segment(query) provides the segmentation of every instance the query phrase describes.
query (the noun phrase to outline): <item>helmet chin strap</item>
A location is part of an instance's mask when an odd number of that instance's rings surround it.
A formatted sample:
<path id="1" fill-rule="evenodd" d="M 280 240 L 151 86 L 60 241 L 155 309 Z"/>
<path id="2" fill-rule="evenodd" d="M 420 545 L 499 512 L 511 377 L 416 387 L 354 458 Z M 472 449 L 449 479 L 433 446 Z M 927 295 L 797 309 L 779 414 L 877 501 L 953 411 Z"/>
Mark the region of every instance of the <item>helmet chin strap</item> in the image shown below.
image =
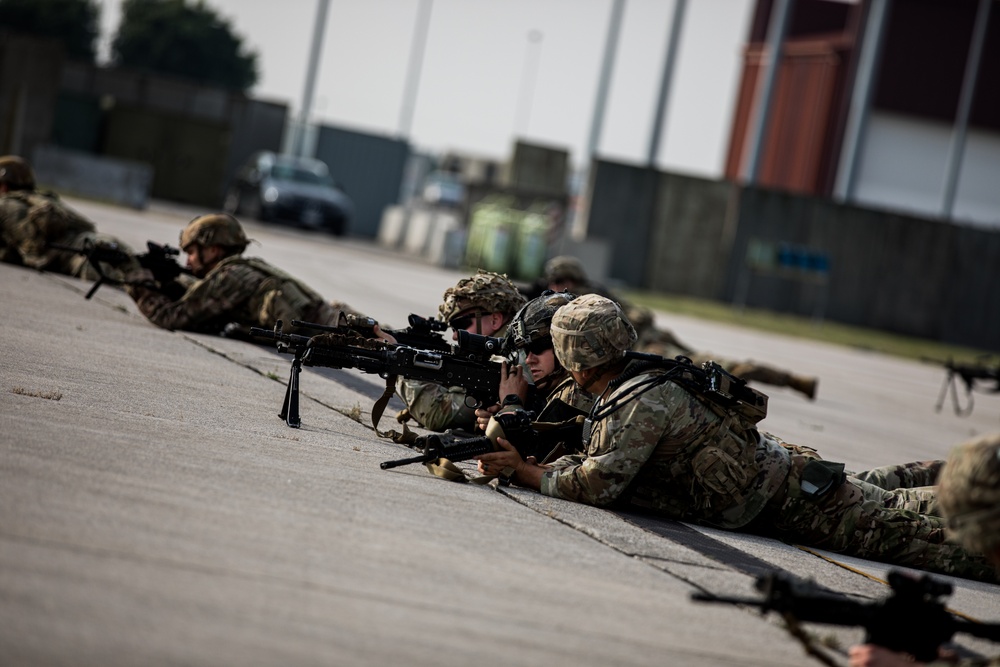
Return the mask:
<path id="1" fill-rule="evenodd" d="M 601 377 L 602 373 L 599 372 L 599 367 L 589 369 L 585 369 L 581 372 L 588 373 L 592 373 L 589 378 L 587 378 L 585 383 L 581 385 L 582 390 L 589 392 L 591 386 Z"/>

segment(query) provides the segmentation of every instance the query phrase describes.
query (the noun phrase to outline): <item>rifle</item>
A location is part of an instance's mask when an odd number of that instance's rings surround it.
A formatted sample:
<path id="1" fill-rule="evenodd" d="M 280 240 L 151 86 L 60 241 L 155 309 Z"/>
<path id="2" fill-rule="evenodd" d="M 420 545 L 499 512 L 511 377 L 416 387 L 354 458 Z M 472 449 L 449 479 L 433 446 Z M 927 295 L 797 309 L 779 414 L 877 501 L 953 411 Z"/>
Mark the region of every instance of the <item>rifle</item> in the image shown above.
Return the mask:
<path id="1" fill-rule="evenodd" d="M 489 360 L 493 355 L 509 354 L 504 339 L 485 336 L 459 331 L 458 344 L 446 351 L 426 350 L 365 337 L 349 328 L 326 327 L 334 330 L 313 337 L 283 333 L 280 319 L 273 330 L 251 327 L 250 336 L 274 341 L 279 352 L 292 354 L 293 358 L 283 406 L 279 415 L 291 428 L 301 427 L 299 412 L 299 377 L 302 365 L 341 369 L 354 368 L 366 373 L 376 374 L 387 380 L 386 392 L 373 408 L 372 419 L 375 428 L 389 398 L 396 376 L 448 386 L 463 387 L 467 392 L 466 402 L 469 407 L 477 407 L 488 401 L 496 401 L 500 379 L 500 364 Z M 327 326 L 313 323 L 298 323 L 314 328 Z"/>
<path id="2" fill-rule="evenodd" d="M 58 244 L 48 244 L 50 248 L 76 253 L 84 256 L 97 273 L 99 277 L 84 297 L 89 300 L 103 284 L 121 285 L 126 283 L 123 280 L 107 275 L 102 265 L 119 266 L 128 262 L 133 256 L 123 250 L 115 242 L 98 242 L 88 239 L 80 248 Z M 133 257 L 139 265 L 151 271 L 158 285 L 163 286 L 169 285 L 181 274 L 191 275 L 190 270 L 182 266 L 174 259 L 182 252 L 175 247 L 157 244 L 147 240 L 147 252 Z"/>
<path id="3" fill-rule="evenodd" d="M 993 381 L 994 386 L 985 390 L 988 393 L 1000 393 L 1000 361 L 993 368 L 984 363 L 972 364 L 965 364 L 954 362 L 951 358 L 943 362 L 931 359 L 924 360 L 941 365 L 946 369 L 947 373 L 935 408 L 936 412 L 941 412 L 947 393 L 951 393 L 954 412 L 959 416 L 967 416 L 972 413 L 974 405 L 972 392 L 977 381 Z M 958 384 L 959 379 L 964 383 L 967 402 L 965 407 L 960 406 Z M 980 360 L 988 359 L 990 355 L 983 355 Z"/>
<path id="4" fill-rule="evenodd" d="M 541 424 L 534 421 L 535 415 L 522 409 L 514 409 L 496 413 L 492 418 L 485 435 L 453 440 L 441 434 L 433 434 L 417 437 L 413 447 L 423 447 L 423 453 L 418 456 L 383 462 L 379 466 L 384 470 L 416 463 L 427 464 L 443 458 L 456 462 L 472 459 L 476 456 L 499 450 L 495 438 L 502 437 L 510 442 L 524 459 L 531 455 L 543 462 L 553 460 L 562 454 L 562 442 L 580 440 L 584 416 L 580 415 L 571 420 L 559 423 Z"/>
<path id="5" fill-rule="evenodd" d="M 408 319 L 409 327 L 402 329 L 382 329 L 383 332 L 392 336 L 398 344 L 424 350 L 434 350 L 446 352 L 451 350 L 451 346 L 439 333 L 448 330 L 448 323 L 432 318 L 425 318 L 415 314 L 409 314 Z M 343 332 L 345 327 L 361 334 L 368 338 L 375 338 L 374 327 L 379 323 L 372 318 L 357 315 L 345 314 L 344 318 L 346 322 L 345 326 L 338 327 L 292 320 L 291 324 L 296 327 L 331 333 Z"/>
<path id="6" fill-rule="evenodd" d="M 1000 624 L 977 623 L 956 618 L 938 598 L 952 594 L 952 585 L 923 575 L 919 578 L 894 570 L 887 577 L 893 593 L 882 601 L 867 603 L 858 602 L 822 589 L 812 581 L 797 580 L 787 575 L 774 573 L 757 578 L 755 587 L 765 596 L 762 600 L 736 598 L 700 593 L 692 593 L 691 600 L 758 607 L 762 613 L 775 611 L 783 615 L 791 631 L 799 638 L 797 622 L 807 622 L 843 626 L 862 626 L 866 632 L 865 642 L 875 644 L 893 651 L 909 653 L 922 663 L 937 659 L 939 647 L 960 632 L 995 641 L 1000 641 Z"/>

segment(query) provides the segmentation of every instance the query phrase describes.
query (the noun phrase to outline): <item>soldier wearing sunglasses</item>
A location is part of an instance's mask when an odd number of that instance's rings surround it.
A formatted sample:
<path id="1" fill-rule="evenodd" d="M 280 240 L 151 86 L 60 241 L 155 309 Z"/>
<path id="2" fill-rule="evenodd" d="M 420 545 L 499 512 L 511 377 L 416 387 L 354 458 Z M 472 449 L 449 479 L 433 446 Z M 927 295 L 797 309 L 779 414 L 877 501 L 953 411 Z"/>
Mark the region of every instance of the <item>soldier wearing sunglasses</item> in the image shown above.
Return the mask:
<path id="1" fill-rule="evenodd" d="M 525 299 L 514 284 L 504 275 L 480 270 L 473 276 L 461 280 L 454 286 L 445 291 L 439 311 L 440 319 L 449 323 L 455 339 L 459 330 L 494 337 L 506 336 L 508 325 L 516 312 L 525 304 Z M 411 380 L 399 379 L 396 386 L 397 393 L 408 408 L 397 418 L 403 421 L 411 417 L 425 428 L 435 431 L 450 429 L 472 429 L 476 423 L 475 408 L 467 404 L 465 389 Z"/>
<path id="2" fill-rule="evenodd" d="M 499 396 L 504 397 L 499 404 L 476 410 L 476 416 L 479 428 L 484 430 L 491 416 L 506 406 L 519 405 L 545 420 L 560 421 L 576 414 L 588 414 L 595 398 L 574 383 L 569 374 L 556 358 L 550 333 L 552 317 L 559 308 L 576 298 L 572 293 L 545 291 L 542 295 L 528 302 L 514 317 L 508 329 L 507 337 L 523 355 L 523 366 L 508 367 L 505 361 L 501 377 Z M 524 375 L 525 366 L 531 376 L 531 383 Z"/>

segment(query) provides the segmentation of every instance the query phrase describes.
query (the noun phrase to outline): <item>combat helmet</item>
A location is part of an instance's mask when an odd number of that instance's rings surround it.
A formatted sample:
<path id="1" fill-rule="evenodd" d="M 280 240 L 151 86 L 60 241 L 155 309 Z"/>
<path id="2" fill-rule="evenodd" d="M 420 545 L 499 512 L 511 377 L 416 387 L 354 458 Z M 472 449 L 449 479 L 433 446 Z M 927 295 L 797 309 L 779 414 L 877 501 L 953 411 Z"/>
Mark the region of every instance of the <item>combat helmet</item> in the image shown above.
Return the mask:
<path id="1" fill-rule="evenodd" d="M 983 436 L 958 446 L 951 453 L 940 475 L 937 497 L 946 519 L 947 532 L 970 550 L 987 553 L 1000 549 L 1000 435 L 992 434 Z"/>
<path id="2" fill-rule="evenodd" d="M 628 320 L 619 304 L 612 300 L 596 294 L 589 294 L 578 297 L 558 310 L 553 316 L 550 329 L 556 357 L 562 366 L 571 371 L 579 371 L 595 367 L 622 358 L 637 340 L 635 329 Z"/>
<path id="3" fill-rule="evenodd" d="M 589 282 L 582 263 L 578 258 L 566 255 L 552 257 L 545 265 L 544 270 L 545 279 L 550 283 L 555 282 L 571 282 L 582 285 Z"/>
<path id="4" fill-rule="evenodd" d="M 9 190 L 35 190 L 35 177 L 33 171 L 27 161 L 18 156 L 12 155 L 0 156 L 0 184 L 6 185 Z"/>
<path id="5" fill-rule="evenodd" d="M 191 244 L 198 244 L 204 247 L 215 245 L 237 249 L 240 253 L 249 244 L 249 240 L 246 236 L 239 222 L 233 216 L 223 213 L 217 213 L 200 216 L 193 219 L 180 234 L 180 247 L 185 251 Z"/>
<path id="6" fill-rule="evenodd" d="M 508 336 L 514 348 L 520 349 L 528 347 L 532 343 L 550 334 L 550 327 L 554 313 L 561 307 L 575 299 L 576 295 L 565 292 L 554 292 L 547 289 L 542 295 L 530 301 L 515 314 L 508 329 Z"/>
<path id="7" fill-rule="evenodd" d="M 486 313 L 499 312 L 508 315 L 516 313 L 527 301 L 517 288 L 506 276 L 480 269 L 474 276 L 460 280 L 456 286 L 447 289 L 443 296 L 443 302 L 439 307 L 439 313 L 442 321 L 448 322 L 461 313 L 477 308 Z"/>

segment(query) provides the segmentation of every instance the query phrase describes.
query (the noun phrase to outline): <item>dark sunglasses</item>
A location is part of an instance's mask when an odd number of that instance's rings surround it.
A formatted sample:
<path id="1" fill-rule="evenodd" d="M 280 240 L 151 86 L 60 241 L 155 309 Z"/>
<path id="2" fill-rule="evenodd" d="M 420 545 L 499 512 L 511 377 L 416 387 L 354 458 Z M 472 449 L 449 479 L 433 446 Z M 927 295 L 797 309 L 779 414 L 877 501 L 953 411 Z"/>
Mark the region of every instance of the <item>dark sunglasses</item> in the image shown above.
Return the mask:
<path id="1" fill-rule="evenodd" d="M 549 350 L 553 349 L 552 339 L 547 336 L 532 342 L 523 348 L 528 354 L 532 354 L 539 355 Z"/>
<path id="2" fill-rule="evenodd" d="M 470 313 L 472 314 L 463 315 L 455 318 L 449 321 L 449 327 L 455 330 L 467 330 L 476 320 L 477 315 L 480 316 L 484 313 Z"/>

